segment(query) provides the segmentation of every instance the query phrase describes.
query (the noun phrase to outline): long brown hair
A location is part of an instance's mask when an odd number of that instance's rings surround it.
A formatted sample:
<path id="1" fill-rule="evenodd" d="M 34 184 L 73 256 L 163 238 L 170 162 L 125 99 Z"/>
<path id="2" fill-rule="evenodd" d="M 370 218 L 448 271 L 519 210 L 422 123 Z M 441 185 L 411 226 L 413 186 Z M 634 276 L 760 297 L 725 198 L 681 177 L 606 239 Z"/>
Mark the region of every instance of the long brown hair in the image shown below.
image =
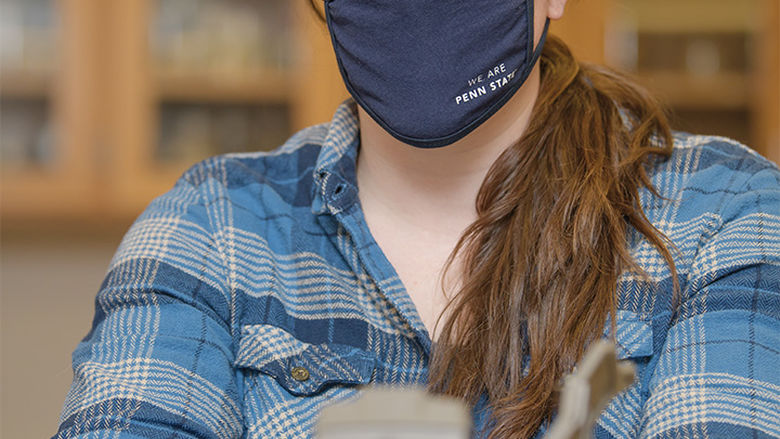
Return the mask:
<path id="1" fill-rule="evenodd" d="M 673 139 L 663 110 L 649 94 L 625 77 L 606 68 L 578 63 L 562 41 L 549 35 L 540 61 L 541 86 L 530 123 L 521 139 L 498 158 L 486 176 L 476 199 L 478 219 L 466 230 L 449 259 L 447 270 L 453 269 L 456 256 L 460 259 L 459 287 L 448 304 L 430 366 L 429 390 L 475 402 L 486 394 L 491 408 L 490 438 L 526 438 L 532 436 L 556 406 L 560 380 L 580 358 L 587 344 L 600 336 L 609 316 L 616 314 L 618 277 L 625 271 L 643 275 L 628 249 L 629 227 L 637 231 L 658 249 L 672 270 L 675 292 L 678 282 L 667 240 L 647 219 L 639 203 L 639 190 L 643 187 L 655 192 L 645 168 L 650 156 L 669 157 Z M 613 337 L 616 320 L 611 319 Z"/>
<path id="2" fill-rule="evenodd" d="M 482 184 L 476 202 L 478 219 L 467 229 L 449 259 L 448 270 L 457 254 L 462 258 L 461 286 L 449 303 L 430 368 L 429 389 L 475 402 L 486 393 L 492 410 L 492 438 L 524 438 L 532 436 L 556 406 L 560 380 L 580 358 L 586 345 L 601 335 L 609 315 L 616 315 L 618 276 L 628 271 L 643 275 L 628 249 L 628 228 L 634 228 L 659 250 L 672 270 L 676 290 L 676 272 L 666 239 L 647 219 L 639 203 L 639 188 L 645 187 L 655 192 L 645 168 L 650 155 L 669 157 L 673 140 L 663 110 L 650 95 L 625 77 L 609 69 L 578 63 L 563 42 L 551 36 L 547 40 L 541 59 L 541 88 L 529 126 L 520 140 L 497 159 Z"/>

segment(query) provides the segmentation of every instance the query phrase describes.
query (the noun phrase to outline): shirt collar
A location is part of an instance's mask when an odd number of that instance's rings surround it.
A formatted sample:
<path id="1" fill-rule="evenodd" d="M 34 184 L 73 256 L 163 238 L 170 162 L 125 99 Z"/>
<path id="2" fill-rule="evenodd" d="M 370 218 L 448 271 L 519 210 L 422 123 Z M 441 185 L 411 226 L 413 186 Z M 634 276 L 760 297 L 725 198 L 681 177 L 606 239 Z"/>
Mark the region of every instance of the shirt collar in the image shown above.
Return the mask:
<path id="1" fill-rule="evenodd" d="M 336 214 L 347 209 L 357 201 L 356 161 L 360 141 L 359 134 L 359 123 L 356 103 L 352 99 L 348 99 L 338 107 L 331 122 L 317 159 L 313 175 L 315 192 L 312 205 L 312 213 L 317 214 Z"/>

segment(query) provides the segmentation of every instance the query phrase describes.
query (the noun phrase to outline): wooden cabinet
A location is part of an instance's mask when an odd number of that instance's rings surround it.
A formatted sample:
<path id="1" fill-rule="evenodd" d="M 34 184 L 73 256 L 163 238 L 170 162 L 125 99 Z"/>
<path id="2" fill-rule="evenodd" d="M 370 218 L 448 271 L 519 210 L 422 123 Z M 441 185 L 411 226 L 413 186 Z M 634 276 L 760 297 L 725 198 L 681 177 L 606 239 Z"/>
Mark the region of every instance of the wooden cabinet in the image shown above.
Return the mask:
<path id="1" fill-rule="evenodd" d="M 2 143 L 2 213 L 4 220 L 80 220 L 92 218 L 126 220 L 137 215 L 152 198 L 168 190 L 185 169 L 203 158 L 220 153 L 273 148 L 299 128 L 329 120 L 338 103 L 347 97 L 335 66 L 326 30 L 304 1 L 276 0 L 142 0 L 110 2 L 99 0 L 7 0 L 2 6 L 12 13 L 18 42 L 4 43 L 0 84 L 4 123 Z M 28 131 L 12 138 L 13 131 Z M 28 46 L 39 47 L 31 55 Z"/>
<path id="2" fill-rule="evenodd" d="M 341 82 L 325 27 L 303 0 L 4 0 L 0 5 L 0 92 L 2 167 L 2 214 L 4 221 L 89 219 L 126 221 L 136 216 L 151 199 L 167 190 L 187 167 L 207 156 L 226 152 L 272 148 L 299 128 L 329 120 L 335 108 L 347 95 Z M 566 17 L 551 28 L 568 42 L 579 57 L 592 62 L 605 62 L 630 71 L 671 105 L 679 125 L 738 137 L 774 160 L 780 159 L 780 73 L 778 69 L 780 20 L 777 0 L 590 0 L 569 2 Z"/>
<path id="3" fill-rule="evenodd" d="M 570 1 L 565 19 L 553 26 L 553 30 L 564 38 L 580 58 L 593 62 L 605 63 L 631 73 L 643 84 L 661 98 L 671 111 L 671 120 L 674 128 L 698 133 L 728 136 L 741 141 L 773 160 L 780 162 L 780 70 L 777 66 L 780 62 L 780 2 L 772 0 L 590 0 L 586 2 Z"/>
<path id="4" fill-rule="evenodd" d="M 2 204 L 4 221 L 10 215 L 38 217 L 56 211 L 70 216 L 91 210 L 89 199 L 93 188 L 90 146 L 93 124 L 89 112 L 93 101 L 88 90 L 93 73 L 86 61 L 94 43 L 82 26 L 91 18 L 86 14 L 75 14 L 66 5 L 47 0 L 26 0 L 2 2 L 0 50 L 2 58 L 0 77 L 0 102 L 2 114 L 0 141 L 2 148 Z M 68 59 L 61 55 L 69 52 Z"/>
<path id="5" fill-rule="evenodd" d="M 152 197 L 166 190 L 185 169 L 201 159 L 219 153 L 267 149 L 277 146 L 295 131 L 308 125 L 328 121 L 337 104 L 346 94 L 319 95 L 310 91 L 319 87 L 335 90 L 343 89 L 337 76 L 318 76 L 311 73 L 331 67 L 328 51 L 318 50 L 328 34 L 304 3 L 285 0 L 203 0 L 155 0 L 144 2 L 113 2 L 106 15 L 121 37 L 114 41 L 110 89 L 113 104 L 108 114 L 113 155 L 103 177 L 109 192 L 103 197 L 108 211 L 130 216 L 148 203 Z"/>

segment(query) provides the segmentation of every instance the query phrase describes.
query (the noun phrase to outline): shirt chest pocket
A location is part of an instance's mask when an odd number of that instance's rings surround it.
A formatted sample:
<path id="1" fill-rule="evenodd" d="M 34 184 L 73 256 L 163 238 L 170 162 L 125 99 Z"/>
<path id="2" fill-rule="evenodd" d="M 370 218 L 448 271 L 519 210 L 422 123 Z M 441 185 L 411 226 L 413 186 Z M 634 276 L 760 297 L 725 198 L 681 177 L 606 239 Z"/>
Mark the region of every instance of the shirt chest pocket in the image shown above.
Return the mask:
<path id="1" fill-rule="evenodd" d="M 366 384 L 370 382 L 376 364 L 374 356 L 364 350 L 341 344 L 311 344 L 301 341 L 285 330 L 271 325 L 253 325 L 243 327 L 234 366 L 253 372 L 258 372 L 271 377 L 292 396 L 314 396 L 333 386 L 352 386 Z"/>
<path id="2" fill-rule="evenodd" d="M 648 362 L 653 354 L 653 329 L 651 324 L 639 315 L 630 311 L 618 310 L 617 314 L 615 339 L 617 359 L 635 362 L 637 375 L 634 384 L 613 398 L 598 419 L 597 423 L 614 437 L 637 437 L 639 433 L 638 429 L 641 422 L 643 399 L 641 384 L 647 369 Z M 607 323 L 604 333 L 608 334 L 610 327 Z"/>

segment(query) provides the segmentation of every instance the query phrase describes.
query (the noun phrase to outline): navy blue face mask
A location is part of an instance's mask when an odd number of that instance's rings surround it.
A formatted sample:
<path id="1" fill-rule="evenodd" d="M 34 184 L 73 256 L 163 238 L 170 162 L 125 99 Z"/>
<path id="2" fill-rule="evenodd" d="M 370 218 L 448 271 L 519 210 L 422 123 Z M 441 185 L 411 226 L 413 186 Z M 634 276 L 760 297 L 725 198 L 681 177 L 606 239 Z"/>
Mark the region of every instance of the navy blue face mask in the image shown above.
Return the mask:
<path id="1" fill-rule="evenodd" d="M 326 17 L 342 76 L 351 95 L 376 122 L 397 139 L 413 146 L 430 148 L 448 145 L 466 136 L 501 108 L 525 82 L 541 53 L 549 22 L 545 24 L 544 32 L 538 46 L 534 48 L 534 0 L 325 0 Z"/>

